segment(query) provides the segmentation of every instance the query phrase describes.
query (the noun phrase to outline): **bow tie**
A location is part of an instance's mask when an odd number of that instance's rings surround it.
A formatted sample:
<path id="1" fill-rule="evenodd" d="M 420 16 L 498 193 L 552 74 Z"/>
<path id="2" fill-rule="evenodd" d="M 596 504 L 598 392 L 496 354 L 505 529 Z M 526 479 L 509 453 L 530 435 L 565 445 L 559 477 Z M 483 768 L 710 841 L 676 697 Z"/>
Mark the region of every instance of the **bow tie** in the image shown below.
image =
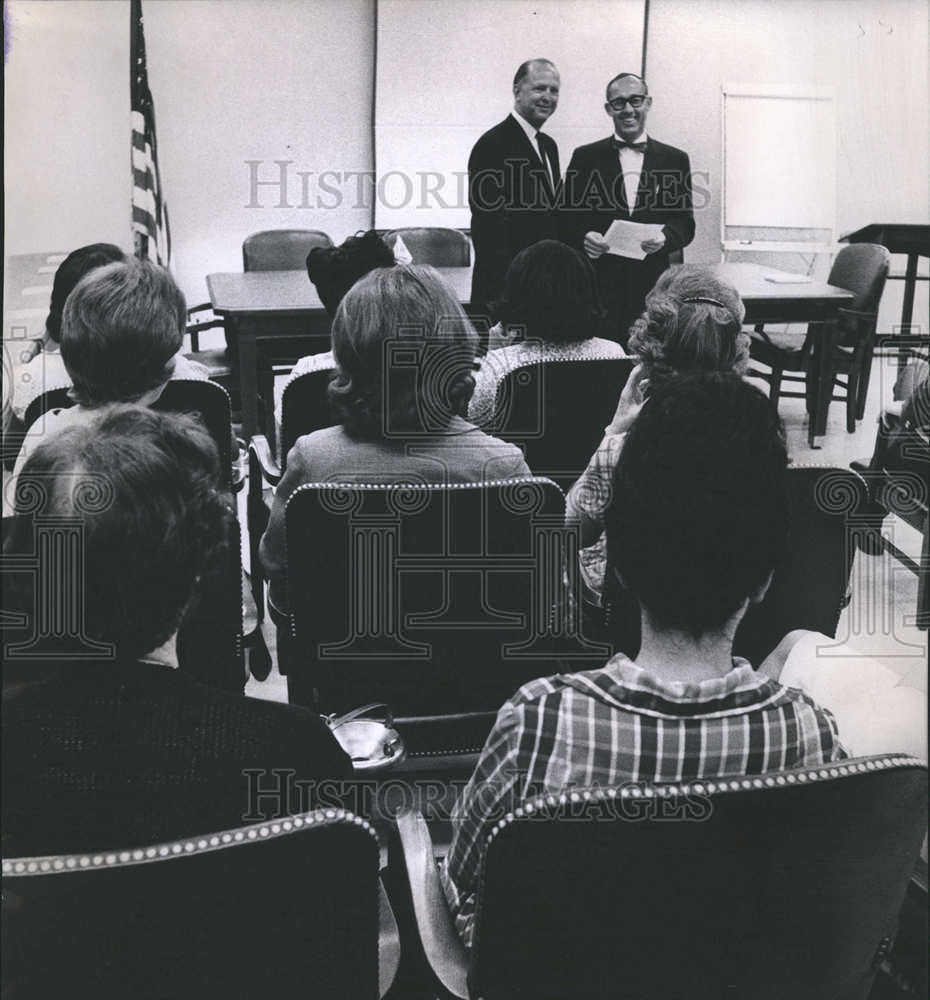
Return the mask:
<path id="1" fill-rule="evenodd" d="M 647 147 L 647 141 L 635 142 L 628 142 L 614 136 L 612 139 L 613 146 L 618 151 L 627 148 L 644 154 Z"/>

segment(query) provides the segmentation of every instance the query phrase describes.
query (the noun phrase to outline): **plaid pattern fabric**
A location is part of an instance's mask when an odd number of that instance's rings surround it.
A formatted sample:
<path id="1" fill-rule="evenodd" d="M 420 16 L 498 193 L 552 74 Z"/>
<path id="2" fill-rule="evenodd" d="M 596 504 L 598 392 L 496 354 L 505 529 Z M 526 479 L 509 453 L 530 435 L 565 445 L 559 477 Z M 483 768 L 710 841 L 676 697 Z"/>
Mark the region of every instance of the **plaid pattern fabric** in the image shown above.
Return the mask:
<path id="1" fill-rule="evenodd" d="M 455 810 L 453 842 L 440 877 L 462 938 L 469 947 L 481 852 L 490 827 L 524 799 L 541 793 L 630 782 L 678 782 L 730 774 L 758 774 L 781 769 L 813 766 L 846 758 L 832 715 L 802 693 L 756 673 L 745 660 L 734 658 L 734 668 L 726 676 L 695 683 L 666 682 L 618 654 L 601 669 L 535 680 L 522 687 L 501 709 L 474 773 Z"/>

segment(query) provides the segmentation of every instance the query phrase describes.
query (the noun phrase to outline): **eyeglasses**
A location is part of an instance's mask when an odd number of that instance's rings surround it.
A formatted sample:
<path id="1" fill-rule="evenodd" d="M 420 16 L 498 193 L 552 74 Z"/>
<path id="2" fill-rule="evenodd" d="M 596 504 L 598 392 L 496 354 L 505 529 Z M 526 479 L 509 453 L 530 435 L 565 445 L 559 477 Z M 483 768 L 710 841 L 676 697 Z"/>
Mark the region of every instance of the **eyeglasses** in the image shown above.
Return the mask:
<path id="1" fill-rule="evenodd" d="M 622 111 L 625 105 L 629 104 L 632 108 L 637 109 L 641 108 L 644 104 L 646 100 L 646 95 L 634 95 L 628 98 L 617 97 L 607 102 L 612 109 L 616 111 Z"/>

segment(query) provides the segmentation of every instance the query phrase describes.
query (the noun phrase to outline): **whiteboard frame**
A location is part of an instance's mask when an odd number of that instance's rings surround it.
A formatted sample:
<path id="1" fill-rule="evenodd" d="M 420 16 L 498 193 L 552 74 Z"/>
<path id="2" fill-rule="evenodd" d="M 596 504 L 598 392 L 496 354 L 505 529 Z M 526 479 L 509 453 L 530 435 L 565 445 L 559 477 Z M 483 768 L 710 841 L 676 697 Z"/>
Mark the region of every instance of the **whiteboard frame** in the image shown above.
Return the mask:
<path id="1" fill-rule="evenodd" d="M 818 86 L 797 86 L 779 84 L 724 83 L 721 87 L 720 117 L 721 123 L 721 189 L 720 238 L 721 254 L 725 260 L 727 251 L 736 250 L 743 252 L 795 252 L 821 254 L 835 254 L 840 248 L 836 234 L 837 199 L 836 195 L 837 171 L 836 99 L 835 88 Z M 726 238 L 727 222 L 727 134 L 727 97 L 751 97 L 791 99 L 824 102 L 831 106 L 833 125 L 831 143 L 830 182 L 833 192 L 833 207 L 829 242 L 793 242 L 732 240 Z"/>

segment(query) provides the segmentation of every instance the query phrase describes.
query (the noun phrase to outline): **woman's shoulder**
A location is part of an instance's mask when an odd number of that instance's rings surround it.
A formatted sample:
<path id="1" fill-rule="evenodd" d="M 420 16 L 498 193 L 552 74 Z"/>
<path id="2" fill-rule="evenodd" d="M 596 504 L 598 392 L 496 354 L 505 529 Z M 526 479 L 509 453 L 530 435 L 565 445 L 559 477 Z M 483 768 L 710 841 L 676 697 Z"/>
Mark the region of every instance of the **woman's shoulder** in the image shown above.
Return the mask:
<path id="1" fill-rule="evenodd" d="M 608 358 L 623 358 L 628 357 L 627 353 L 619 343 L 599 337 L 593 337 L 584 342 L 587 346 L 588 350 L 594 354 Z"/>

